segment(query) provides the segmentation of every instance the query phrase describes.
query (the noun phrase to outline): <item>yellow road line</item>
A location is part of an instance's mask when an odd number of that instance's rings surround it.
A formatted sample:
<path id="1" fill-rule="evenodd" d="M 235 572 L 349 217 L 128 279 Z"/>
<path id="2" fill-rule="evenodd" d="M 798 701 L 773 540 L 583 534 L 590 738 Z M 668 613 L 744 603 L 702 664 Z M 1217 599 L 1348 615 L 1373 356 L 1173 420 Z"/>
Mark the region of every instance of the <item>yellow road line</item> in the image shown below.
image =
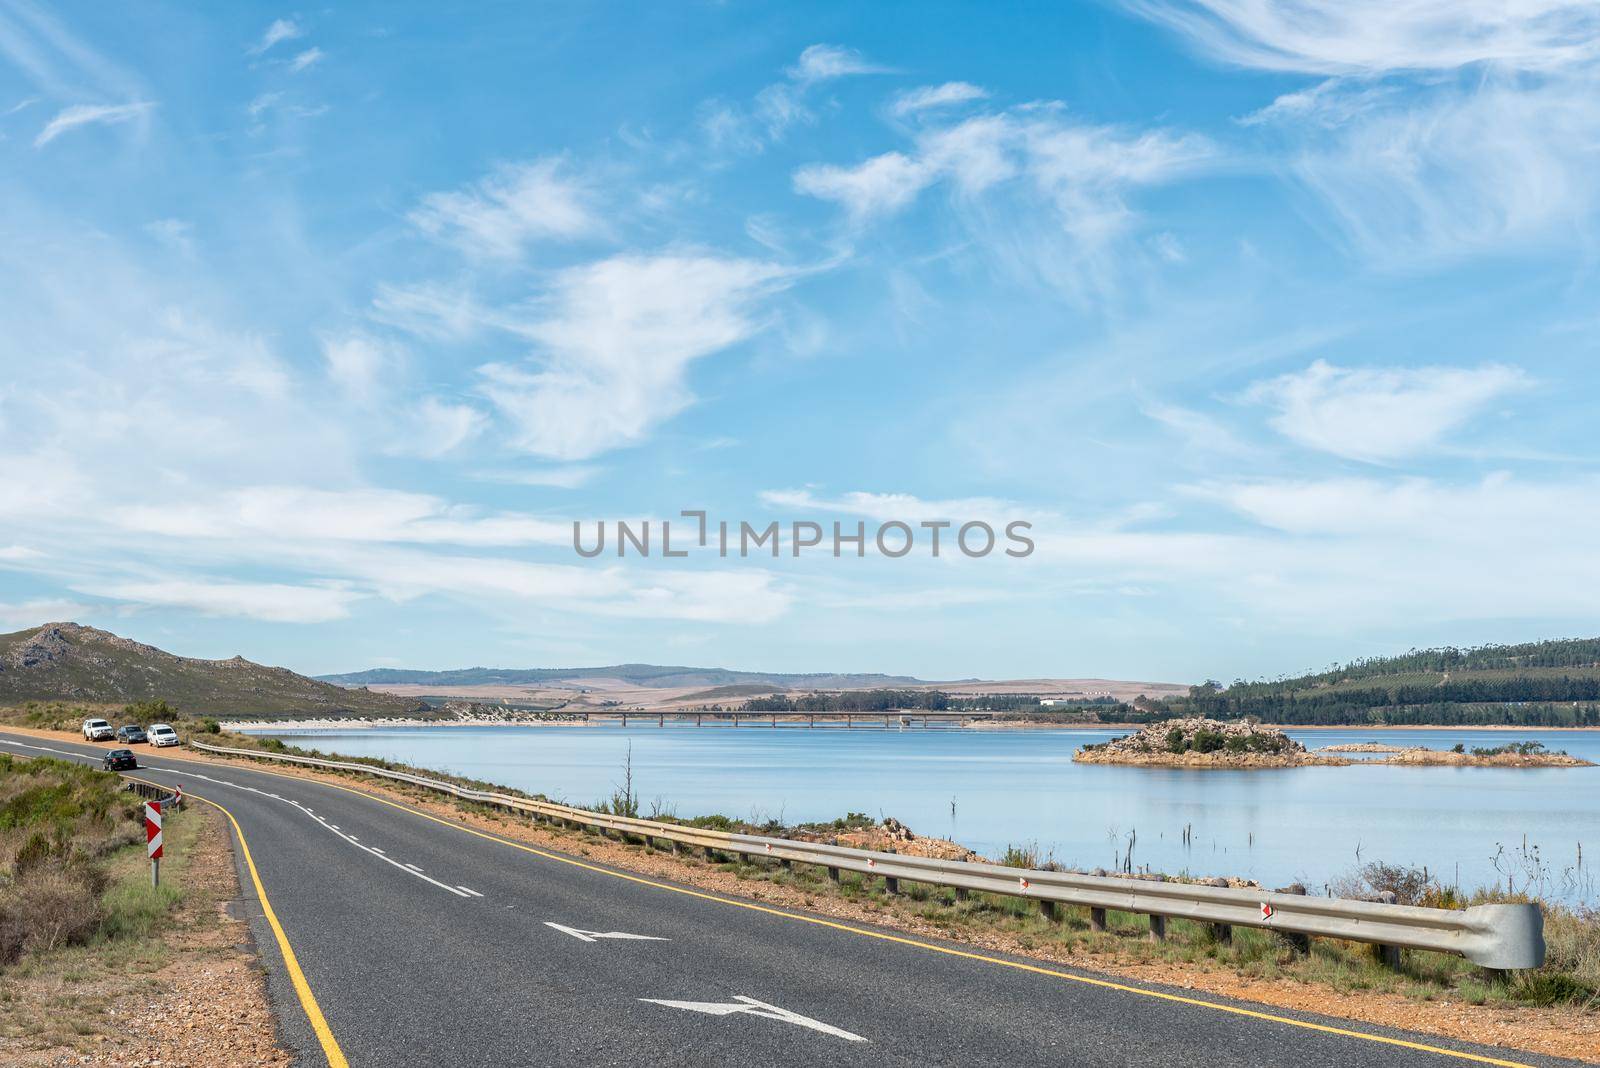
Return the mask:
<path id="1" fill-rule="evenodd" d="M 238 839 L 244 859 L 266 919 L 273 932 L 296 994 L 331 1068 L 348 1068 L 348 1061 L 337 1043 L 305 976 L 295 953 L 266 893 L 243 831 L 235 816 L 224 806 L 208 798 L 191 792 L 187 795 L 209 804 L 223 813 L 230 822 Z"/>
<path id="2" fill-rule="evenodd" d="M 1534 1068 L 1524 1062 L 1512 1061 L 1376 1034 L 1347 1029 L 1115 982 L 941 945 L 891 933 L 866 929 L 683 887 L 597 865 L 490 834 L 360 790 L 319 779 L 308 780 L 386 805 L 438 824 L 553 861 L 635 883 L 691 897 L 955 957 L 977 961 L 1092 986 L 1340 1036 L 1506 1068 Z M 249 770 L 293 780 L 308 781 L 304 776 L 288 775 L 265 768 L 248 766 Z M 287 959 L 293 960 L 275 920 L 273 920 Z M 308 1007 L 308 1013 L 315 1008 L 314 1000 Z"/>

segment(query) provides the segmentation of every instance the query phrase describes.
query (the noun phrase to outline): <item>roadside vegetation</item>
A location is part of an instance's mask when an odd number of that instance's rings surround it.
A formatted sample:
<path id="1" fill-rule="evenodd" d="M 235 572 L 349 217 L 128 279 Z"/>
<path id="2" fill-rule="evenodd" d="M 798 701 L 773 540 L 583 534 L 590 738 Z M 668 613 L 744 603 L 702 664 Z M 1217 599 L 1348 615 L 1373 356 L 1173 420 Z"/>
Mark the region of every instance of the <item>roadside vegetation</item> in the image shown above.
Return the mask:
<path id="1" fill-rule="evenodd" d="M 152 888 L 145 850 L 141 799 L 123 789 L 119 776 L 48 757 L 20 759 L 0 753 L 0 1049 L 71 1046 L 112 1025 L 104 1013 L 120 984 L 105 985 L 107 977 L 124 976 L 124 985 L 164 964 L 168 956 L 159 939 L 184 897 L 190 858 L 201 821 L 196 816 L 175 814 L 164 823 L 163 885 Z"/>

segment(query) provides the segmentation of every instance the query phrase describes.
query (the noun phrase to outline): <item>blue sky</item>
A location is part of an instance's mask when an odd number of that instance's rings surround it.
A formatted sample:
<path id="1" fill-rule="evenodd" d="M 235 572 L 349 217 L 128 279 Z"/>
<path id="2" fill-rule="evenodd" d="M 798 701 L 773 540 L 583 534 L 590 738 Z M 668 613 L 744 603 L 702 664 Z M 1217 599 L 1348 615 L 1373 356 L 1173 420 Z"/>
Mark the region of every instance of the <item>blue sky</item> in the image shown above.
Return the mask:
<path id="1" fill-rule="evenodd" d="M 316 673 L 373 666 L 572 665 L 638 661 L 965 677 L 1110 676 L 1182 681 L 1290 672 L 1411 647 L 1597 633 L 1595 437 L 1600 18 L 1594 3 L 1158 0 L 1055 5 L 730 3 L 128 7 L 0 1 L 0 628 L 71 617 L 195 656 L 243 655 Z M 571 550 L 572 521 L 668 519 L 695 507 L 735 522 L 1029 521 L 1037 547 L 1030 557 L 581 558 Z"/>

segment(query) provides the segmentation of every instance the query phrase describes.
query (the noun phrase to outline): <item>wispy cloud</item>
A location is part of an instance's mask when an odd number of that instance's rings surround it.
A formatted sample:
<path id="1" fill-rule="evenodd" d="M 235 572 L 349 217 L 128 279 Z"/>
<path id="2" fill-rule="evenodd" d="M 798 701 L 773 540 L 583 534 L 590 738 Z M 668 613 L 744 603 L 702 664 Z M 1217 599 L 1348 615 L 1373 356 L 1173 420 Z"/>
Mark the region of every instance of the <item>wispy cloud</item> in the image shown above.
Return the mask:
<path id="1" fill-rule="evenodd" d="M 334 586 L 304 586 L 270 583 L 244 583 L 175 579 L 157 581 L 105 583 L 78 589 L 82 593 L 154 607 L 187 609 L 203 615 L 253 619 L 279 623 L 323 623 L 348 617 L 351 604 L 361 598 L 361 593 Z"/>
<path id="2" fill-rule="evenodd" d="M 913 202 L 924 188 L 938 176 L 938 172 L 924 160 L 911 158 L 899 152 L 888 152 L 852 167 L 818 164 L 802 167 L 794 176 L 794 188 L 799 193 L 839 203 L 857 220 L 894 213 Z"/>
<path id="3" fill-rule="evenodd" d="M 989 94 L 984 88 L 965 82 L 954 81 L 935 86 L 924 86 L 897 94 L 890 105 L 890 113 L 898 117 L 904 117 L 931 110 L 951 107 L 988 98 Z"/>
<path id="4" fill-rule="evenodd" d="M 1470 368 L 1439 366 L 1415 368 L 1339 368 L 1318 359 L 1305 370 L 1258 383 L 1247 392 L 1246 400 L 1276 409 L 1270 422 L 1279 432 L 1305 446 L 1350 459 L 1377 462 L 1397 460 L 1437 447 L 1449 434 L 1486 410 L 1492 403 L 1530 384 L 1522 370 L 1501 364 Z"/>
<path id="5" fill-rule="evenodd" d="M 484 481 L 512 485 L 574 489 L 586 485 L 603 469 L 599 466 L 586 464 L 569 464 L 557 466 L 477 471 L 472 477 Z"/>
<path id="6" fill-rule="evenodd" d="M 1138 221 L 1127 199 L 1137 190 L 1176 181 L 1214 162 L 1219 148 L 1203 136 L 1159 129 L 1139 130 L 1074 121 L 1058 105 L 1035 105 L 928 127 L 917 134 L 913 152 L 890 151 L 854 165 L 808 164 L 794 172 L 796 191 L 840 204 L 857 226 L 905 209 L 927 188 L 946 187 L 958 218 L 969 225 L 981 246 L 998 254 L 1007 270 L 1080 294 L 1106 290 L 1117 271 L 1111 252 Z"/>
<path id="7" fill-rule="evenodd" d="M 63 134 L 87 125 L 118 125 L 144 118 L 155 105 L 147 101 L 116 105 L 74 105 L 61 110 L 40 132 L 33 141 L 35 149 L 42 147 Z"/>
<path id="8" fill-rule="evenodd" d="M 1509 4 L 1496 0 L 1460 0 L 1444 4 L 1430 0 L 1304 0 L 1294 3 L 1254 2 L 1250 0 L 1124 0 L 1128 8 L 1185 35 L 1206 53 L 1231 64 L 1261 69 L 1326 74 L 1368 74 L 1407 70 L 1436 72 L 1484 62 L 1522 70 L 1550 71 L 1588 62 L 1600 55 L 1600 15 L 1588 0 L 1545 0 Z"/>
<path id="9" fill-rule="evenodd" d="M 825 44 L 815 44 L 804 49 L 796 63 L 786 70 L 792 80 L 805 85 L 852 75 L 888 73 L 891 69 L 870 62 L 858 51 L 840 46 Z"/>
<path id="10" fill-rule="evenodd" d="M 465 189 L 429 194 L 410 215 L 411 222 L 424 232 L 457 245 L 469 253 L 502 260 L 514 259 L 533 241 L 543 239 L 569 240 L 601 232 L 602 226 L 592 207 L 595 195 L 591 187 L 570 173 L 562 160 L 549 158 L 499 168 L 495 173 Z"/>
<path id="11" fill-rule="evenodd" d="M 806 103 L 807 93 L 819 84 L 849 76 L 888 73 L 889 69 L 871 63 L 856 51 L 832 45 L 816 44 L 805 49 L 795 64 L 786 69 L 786 79 L 767 86 L 758 92 L 748 109 L 720 101 L 708 101 L 702 108 L 700 127 L 714 149 L 733 152 L 758 152 L 781 139 L 792 126 L 813 121 L 815 117 Z"/>
<path id="12" fill-rule="evenodd" d="M 1489 74 L 1468 85 L 1427 85 L 1402 94 L 1396 87 L 1330 83 L 1279 100 L 1254 118 L 1283 137 L 1291 174 L 1325 201 L 1356 249 L 1376 263 L 1397 265 L 1545 244 L 1564 245 L 1582 241 L 1600 205 L 1591 175 L 1600 167 L 1600 110 L 1593 105 L 1600 77 L 1548 79 L 1533 86 Z"/>
<path id="13" fill-rule="evenodd" d="M 275 20 L 269 25 L 255 45 L 246 50 L 248 55 L 261 55 L 280 43 L 300 38 L 303 34 L 303 30 L 295 20 L 279 18 Z"/>
<path id="14" fill-rule="evenodd" d="M 297 73 L 302 72 L 319 63 L 326 57 L 326 53 L 319 47 L 312 47 L 296 54 L 288 63 L 288 68 L 291 73 Z"/>
<path id="15" fill-rule="evenodd" d="M 685 375 L 694 361 L 748 339 L 762 328 L 761 299 L 790 283 L 793 274 L 777 264 L 705 254 L 648 255 L 624 254 L 560 273 L 546 301 L 551 314 L 526 326 L 523 332 L 539 346 L 530 365 L 488 364 L 480 368 L 483 393 L 515 427 L 513 442 L 524 451 L 558 460 L 581 460 L 643 439 L 656 425 L 687 407 L 693 399 Z"/>

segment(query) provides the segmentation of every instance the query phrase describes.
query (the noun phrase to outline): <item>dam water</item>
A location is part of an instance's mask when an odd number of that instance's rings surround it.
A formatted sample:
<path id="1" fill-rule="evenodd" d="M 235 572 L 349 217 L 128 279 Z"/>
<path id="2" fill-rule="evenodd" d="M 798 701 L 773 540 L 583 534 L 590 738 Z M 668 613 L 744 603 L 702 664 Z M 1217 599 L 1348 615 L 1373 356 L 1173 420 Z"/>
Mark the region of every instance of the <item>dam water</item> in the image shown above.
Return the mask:
<path id="1" fill-rule="evenodd" d="M 1526 887 L 1574 904 L 1600 904 L 1600 767 L 1536 769 L 1360 766 L 1246 770 L 1200 770 L 1073 764 L 1072 755 L 1080 745 L 1127 733 L 1121 730 L 830 729 L 658 726 L 423 727 L 347 730 L 276 730 L 270 735 L 305 749 L 390 759 L 510 786 L 576 805 L 594 804 L 619 787 L 631 752 L 633 785 L 645 815 L 654 807 L 681 817 L 718 813 L 759 822 L 827 821 L 851 811 L 898 818 L 920 834 L 949 837 L 989 857 L 1019 844 L 1069 866 L 1110 869 L 1132 849 L 1132 865 L 1162 872 L 1246 877 L 1275 888 L 1298 880 L 1314 892 L 1364 862 L 1426 867 L 1446 885 Z M 1308 748 L 1362 741 L 1436 748 L 1490 746 L 1530 740 L 1600 763 L 1600 732 L 1523 730 L 1351 730 L 1289 731 Z"/>

